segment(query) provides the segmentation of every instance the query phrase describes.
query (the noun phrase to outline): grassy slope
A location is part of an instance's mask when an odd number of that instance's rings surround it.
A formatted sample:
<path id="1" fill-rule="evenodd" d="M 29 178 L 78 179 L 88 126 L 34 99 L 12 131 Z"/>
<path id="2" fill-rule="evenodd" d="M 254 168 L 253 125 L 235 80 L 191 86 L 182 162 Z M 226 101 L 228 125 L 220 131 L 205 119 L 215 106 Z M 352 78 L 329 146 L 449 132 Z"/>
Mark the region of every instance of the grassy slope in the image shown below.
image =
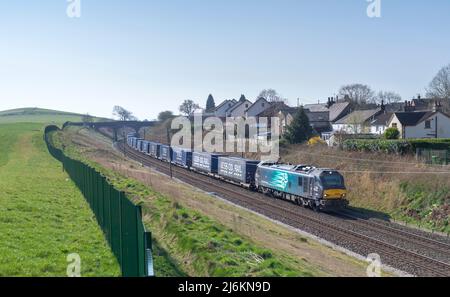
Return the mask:
<path id="1" fill-rule="evenodd" d="M 22 108 L 18 109 L 0 111 L 0 123 L 16 123 L 20 122 L 41 123 L 63 123 L 67 121 L 78 122 L 82 120 L 83 115 L 79 114 L 60 111 L 46 109 L 34 108 Z M 103 120 L 105 119 L 93 117 L 95 121 Z"/>
<path id="2" fill-rule="evenodd" d="M 66 256 L 71 253 L 78 253 L 81 257 L 81 272 L 83 276 L 116 276 L 120 274 L 119 267 L 94 219 L 93 215 L 81 194 L 62 171 L 60 164 L 49 155 L 42 139 L 42 124 L 14 123 L 16 124 L 0 124 L 0 232 L 1 236 L 0 247 L 0 276 L 65 276 L 67 267 Z"/>
<path id="3" fill-rule="evenodd" d="M 294 258 L 287 254 L 256 244 L 249 238 L 241 236 L 231 229 L 227 228 L 213 219 L 203 215 L 199 212 L 180 205 L 166 196 L 156 192 L 149 187 L 133 179 L 127 178 L 116 172 L 107 169 L 87 158 L 85 153 L 80 153 L 80 148 L 71 143 L 71 137 L 62 132 L 54 139 L 58 143 L 64 142 L 68 154 L 91 164 L 110 178 L 117 188 L 126 192 L 143 206 L 145 223 L 164 248 L 163 251 L 168 251 L 173 267 L 192 276 L 318 276 L 327 274 L 311 264 L 301 259 Z M 158 275 L 174 276 L 160 271 L 157 262 L 155 268 Z"/>

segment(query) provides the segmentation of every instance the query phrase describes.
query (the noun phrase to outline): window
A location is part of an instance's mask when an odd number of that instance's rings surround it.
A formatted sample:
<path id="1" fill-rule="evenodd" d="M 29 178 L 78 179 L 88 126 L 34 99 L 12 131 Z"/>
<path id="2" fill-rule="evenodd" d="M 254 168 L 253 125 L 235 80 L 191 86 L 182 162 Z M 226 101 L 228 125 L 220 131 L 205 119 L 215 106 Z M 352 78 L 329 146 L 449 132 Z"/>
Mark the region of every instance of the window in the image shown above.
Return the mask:
<path id="1" fill-rule="evenodd" d="M 392 128 L 397 128 L 397 123 L 393 123 L 392 126 Z"/>
<path id="2" fill-rule="evenodd" d="M 265 103 L 262 103 L 262 107 L 265 107 Z"/>
<path id="3" fill-rule="evenodd" d="M 425 120 L 425 129 L 431 129 L 431 120 L 427 120 L 426 122 Z"/>
<path id="4" fill-rule="evenodd" d="M 303 177 L 299 177 L 298 180 L 298 184 L 301 188 L 303 185 Z"/>

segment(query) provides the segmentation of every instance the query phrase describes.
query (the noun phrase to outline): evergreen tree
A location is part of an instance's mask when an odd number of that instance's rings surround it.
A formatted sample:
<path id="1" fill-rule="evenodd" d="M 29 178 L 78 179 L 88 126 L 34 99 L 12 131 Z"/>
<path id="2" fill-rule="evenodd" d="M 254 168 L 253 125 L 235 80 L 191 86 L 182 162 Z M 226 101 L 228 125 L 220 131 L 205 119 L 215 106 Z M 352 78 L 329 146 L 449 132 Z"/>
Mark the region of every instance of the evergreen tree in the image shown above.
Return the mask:
<path id="1" fill-rule="evenodd" d="M 313 130 L 310 124 L 309 119 L 303 107 L 299 107 L 301 108 L 297 111 L 291 124 L 289 125 L 284 137 L 290 144 L 297 144 L 302 143 L 308 141 L 313 134 Z"/>
<path id="2" fill-rule="evenodd" d="M 207 99 L 206 106 L 206 111 L 208 112 L 212 112 L 215 108 L 215 102 L 213 96 L 210 94 Z"/>

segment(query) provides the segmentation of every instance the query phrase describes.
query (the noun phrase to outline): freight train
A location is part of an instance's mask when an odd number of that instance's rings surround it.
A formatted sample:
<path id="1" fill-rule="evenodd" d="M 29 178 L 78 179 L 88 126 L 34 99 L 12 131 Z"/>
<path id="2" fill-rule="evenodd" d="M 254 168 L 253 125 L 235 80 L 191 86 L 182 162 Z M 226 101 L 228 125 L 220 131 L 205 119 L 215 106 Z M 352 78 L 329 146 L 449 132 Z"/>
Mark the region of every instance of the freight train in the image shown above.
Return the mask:
<path id="1" fill-rule="evenodd" d="M 343 176 L 337 170 L 318 168 L 307 165 L 298 165 L 282 164 L 275 162 L 264 162 L 214 153 L 198 152 L 178 147 L 174 147 L 144 140 L 135 136 L 135 134 L 128 134 L 127 143 L 131 148 L 161 161 L 170 162 L 174 165 L 230 183 L 277 198 L 290 201 L 298 205 L 311 208 L 316 211 L 326 211 L 344 208 L 349 204 L 346 198 L 347 192 Z"/>

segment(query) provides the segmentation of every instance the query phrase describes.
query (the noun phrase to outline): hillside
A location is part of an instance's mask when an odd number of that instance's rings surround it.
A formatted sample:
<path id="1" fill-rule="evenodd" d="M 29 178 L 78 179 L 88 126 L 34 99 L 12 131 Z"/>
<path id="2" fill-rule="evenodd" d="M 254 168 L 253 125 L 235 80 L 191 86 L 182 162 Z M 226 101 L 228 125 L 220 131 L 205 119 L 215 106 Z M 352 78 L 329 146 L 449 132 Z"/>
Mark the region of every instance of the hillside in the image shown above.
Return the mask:
<path id="1" fill-rule="evenodd" d="M 73 113 L 61 111 L 47 109 L 35 108 L 18 108 L 20 109 L 15 109 L 3 111 L 0 111 L 0 123 L 16 123 L 20 122 L 39 123 L 63 123 L 67 121 L 71 121 L 78 122 L 82 120 L 82 114 Z M 94 117 L 94 121 L 107 120 L 104 118 Z"/>

